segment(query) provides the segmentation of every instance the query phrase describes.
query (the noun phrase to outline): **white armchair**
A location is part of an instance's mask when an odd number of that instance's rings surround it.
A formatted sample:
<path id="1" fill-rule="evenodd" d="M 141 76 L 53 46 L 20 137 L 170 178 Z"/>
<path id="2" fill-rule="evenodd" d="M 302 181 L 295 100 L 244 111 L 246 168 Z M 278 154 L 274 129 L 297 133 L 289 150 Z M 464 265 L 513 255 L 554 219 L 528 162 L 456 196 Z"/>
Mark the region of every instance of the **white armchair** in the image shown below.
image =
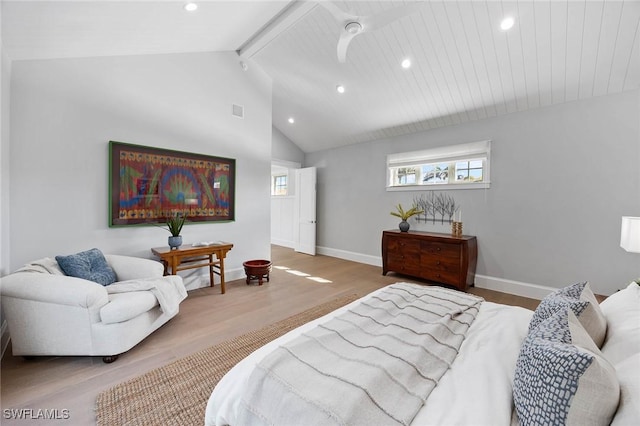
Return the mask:
<path id="1" fill-rule="evenodd" d="M 107 262 L 115 272 L 118 282 L 105 287 L 92 281 L 66 276 L 59 267 L 55 259 L 47 258 L 32 262 L 14 273 L 2 278 L 0 285 L 1 302 L 11 338 L 13 354 L 25 356 L 54 355 L 59 356 L 70 355 L 103 356 L 104 362 L 113 362 L 119 354 L 126 352 L 178 313 L 178 305 L 187 295 L 181 276 L 163 276 L 163 264 L 152 260 L 118 255 L 105 255 Z"/>

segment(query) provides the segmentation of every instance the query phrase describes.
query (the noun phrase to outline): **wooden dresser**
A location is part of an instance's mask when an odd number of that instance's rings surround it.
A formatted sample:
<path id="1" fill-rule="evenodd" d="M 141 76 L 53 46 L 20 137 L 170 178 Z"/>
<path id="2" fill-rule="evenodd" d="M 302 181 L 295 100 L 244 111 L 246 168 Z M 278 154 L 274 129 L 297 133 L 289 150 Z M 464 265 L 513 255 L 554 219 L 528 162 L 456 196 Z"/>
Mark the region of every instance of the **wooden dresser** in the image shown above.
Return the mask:
<path id="1" fill-rule="evenodd" d="M 475 236 L 454 237 L 448 234 L 421 232 L 417 231 L 401 232 L 397 230 L 383 231 L 382 244 L 383 276 L 391 271 L 439 283 L 453 286 L 463 291 L 474 284 L 477 255 L 477 241 Z"/>

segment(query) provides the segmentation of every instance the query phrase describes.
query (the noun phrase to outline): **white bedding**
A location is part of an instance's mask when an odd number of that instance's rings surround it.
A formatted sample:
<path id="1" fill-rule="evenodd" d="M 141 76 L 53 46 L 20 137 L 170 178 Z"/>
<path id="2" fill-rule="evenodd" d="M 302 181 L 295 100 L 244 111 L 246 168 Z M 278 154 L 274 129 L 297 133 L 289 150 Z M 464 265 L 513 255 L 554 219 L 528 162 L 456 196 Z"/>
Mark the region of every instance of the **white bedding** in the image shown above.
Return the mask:
<path id="1" fill-rule="evenodd" d="M 477 317 L 469 329 L 467 336 L 452 367 L 443 377 L 413 421 L 412 425 L 510 425 L 512 416 L 512 385 L 515 365 L 522 342 L 526 335 L 532 312 L 526 309 L 487 302 L 483 302 Z M 252 369 L 275 348 L 317 325 L 323 323 L 347 310 L 364 299 L 384 289 L 380 289 L 331 313 L 297 328 L 257 350 L 231 369 L 216 386 L 208 402 L 205 417 L 205 425 L 235 425 L 239 404 Z"/>

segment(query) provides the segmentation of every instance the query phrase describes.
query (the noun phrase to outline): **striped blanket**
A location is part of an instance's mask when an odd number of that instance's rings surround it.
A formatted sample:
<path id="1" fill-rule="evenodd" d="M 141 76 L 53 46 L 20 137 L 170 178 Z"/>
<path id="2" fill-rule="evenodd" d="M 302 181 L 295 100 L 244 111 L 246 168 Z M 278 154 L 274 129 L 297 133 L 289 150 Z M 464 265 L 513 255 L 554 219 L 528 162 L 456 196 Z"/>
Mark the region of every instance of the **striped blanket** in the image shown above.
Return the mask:
<path id="1" fill-rule="evenodd" d="M 261 361 L 249 378 L 248 389 L 240 406 L 239 424 L 308 425 L 340 424 L 345 425 L 409 425 L 455 358 L 469 328 L 477 315 L 482 299 L 469 294 L 441 288 L 398 283 L 365 300 L 346 312 L 279 347 Z"/>

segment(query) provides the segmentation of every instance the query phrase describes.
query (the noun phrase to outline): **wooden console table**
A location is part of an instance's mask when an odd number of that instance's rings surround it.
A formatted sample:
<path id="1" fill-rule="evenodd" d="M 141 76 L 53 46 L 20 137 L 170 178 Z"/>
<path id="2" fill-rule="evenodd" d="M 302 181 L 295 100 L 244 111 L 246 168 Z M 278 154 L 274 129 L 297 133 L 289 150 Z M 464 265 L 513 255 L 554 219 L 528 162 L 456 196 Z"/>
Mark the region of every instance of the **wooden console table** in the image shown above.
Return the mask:
<path id="1" fill-rule="evenodd" d="M 448 234 L 413 231 L 405 232 L 392 230 L 383 232 L 382 243 L 383 276 L 391 271 L 424 279 L 435 282 L 453 286 L 460 290 L 465 291 L 470 286 L 474 285 L 477 256 L 477 241 L 475 236 L 467 236 L 455 237 Z"/>
<path id="2" fill-rule="evenodd" d="M 164 266 L 164 275 L 170 274 L 175 275 L 178 271 L 196 268 L 205 267 L 209 267 L 210 282 L 210 286 L 214 287 L 214 274 L 220 276 L 221 286 L 221 293 L 225 294 L 224 260 L 228 251 L 232 249 L 233 244 L 229 243 L 222 243 L 218 244 L 212 244 L 205 246 L 195 246 L 188 244 L 172 250 L 169 246 L 154 248 L 151 249 L 152 253 L 160 258 Z"/>

